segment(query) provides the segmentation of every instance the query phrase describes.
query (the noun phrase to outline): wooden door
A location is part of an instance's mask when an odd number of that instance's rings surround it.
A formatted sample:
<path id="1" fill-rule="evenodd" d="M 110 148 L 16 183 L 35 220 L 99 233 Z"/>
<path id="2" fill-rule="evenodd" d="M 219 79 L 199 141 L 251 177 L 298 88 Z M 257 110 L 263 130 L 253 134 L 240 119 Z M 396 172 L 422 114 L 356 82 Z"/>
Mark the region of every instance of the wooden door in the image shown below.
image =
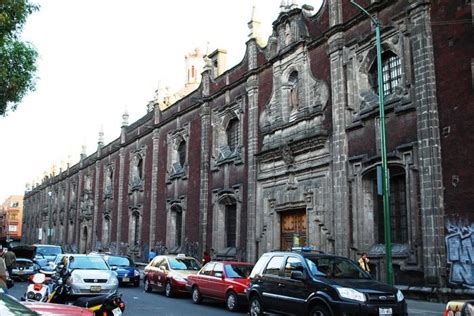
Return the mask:
<path id="1" fill-rule="evenodd" d="M 281 233 L 280 237 L 281 243 L 281 249 L 284 250 L 291 249 L 294 245 L 302 247 L 307 245 L 306 242 L 306 209 L 300 209 L 302 210 L 288 211 L 281 214 Z"/>

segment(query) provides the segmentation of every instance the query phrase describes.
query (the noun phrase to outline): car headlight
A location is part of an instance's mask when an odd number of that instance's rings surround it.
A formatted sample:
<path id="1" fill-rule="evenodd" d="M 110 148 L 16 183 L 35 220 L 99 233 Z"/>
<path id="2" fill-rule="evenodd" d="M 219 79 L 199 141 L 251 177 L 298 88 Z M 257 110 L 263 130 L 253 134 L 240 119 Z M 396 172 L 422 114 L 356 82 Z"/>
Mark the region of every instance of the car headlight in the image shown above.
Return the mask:
<path id="1" fill-rule="evenodd" d="M 349 299 L 358 301 L 363 302 L 367 301 L 366 300 L 366 298 L 364 294 L 358 291 L 351 288 L 338 287 L 337 290 L 341 298 Z"/>
<path id="2" fill-rule="evenodd" d="M 178 274 L 175 274 L 171 277 L 175 280 L 181 282 L 187 282 L 187 278 L 184 277 Z"/>
<path id="3" fill-rule="evenodd" d="M 114 277 L 111 277 L 109 281 L 112 285 L 117 285 L 118 283 L 118 281 L 117 277 L 113 276 Z"/>
<path id="4" fill-rule="evenodd" d="M 70 278 L 69 279 L 69 284 L 73 284 L 82 283 L 82 280 L 79 275 L 75 274 L 72 274 Z"/>
<path id="5" fill-rule="evenodd" d="M 404 300 L 404 296 L 402 292 L 399 290 L 398 290 L 396 295 L 398 303 L 399 302 L 402 302 L 400 301 Z"/>
<path id="6" fill-rule="evenodd" d="M 134 270 L 134 276 L 139 276 L 140 274 L 140 273 L 138 270 Z"/>

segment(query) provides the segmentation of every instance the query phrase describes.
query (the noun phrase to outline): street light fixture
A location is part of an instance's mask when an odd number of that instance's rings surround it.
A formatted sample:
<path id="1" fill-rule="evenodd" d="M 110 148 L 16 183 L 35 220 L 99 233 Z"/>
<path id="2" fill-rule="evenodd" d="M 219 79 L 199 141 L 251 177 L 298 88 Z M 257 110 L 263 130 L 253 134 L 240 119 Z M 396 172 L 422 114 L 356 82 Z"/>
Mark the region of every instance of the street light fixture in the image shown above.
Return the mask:
<path id="1" fill-rule="evenodd" d="M 386 282 L 391 285 L 394 283 L 394 279 L 392 261 L 392 251 L 391 238 L 390 217 L 389 192 L 389 177 L 387 163 L 386 143 L 385 122 L 384 97 L 384 91 L 382 69 L 381 47 L 380 28 L 380 21 L 357 3 L 352 0 L 349 2 L 370 18 L 375 28 L 376 44 L 377 66 L 378 88 L 379 102 L 380 128 L 382 168 L 382 179 L 383 199 L 384 221 L 385 262 L 386 264 Z"/>
<path id="2" fill-rule="evenodd" d="M 52 232 L 52 204 L 51 206 L 52 193 L 50 190 L 48 193 L 48 225 L 47 240 L 48 244 L 51 244 Z"/>

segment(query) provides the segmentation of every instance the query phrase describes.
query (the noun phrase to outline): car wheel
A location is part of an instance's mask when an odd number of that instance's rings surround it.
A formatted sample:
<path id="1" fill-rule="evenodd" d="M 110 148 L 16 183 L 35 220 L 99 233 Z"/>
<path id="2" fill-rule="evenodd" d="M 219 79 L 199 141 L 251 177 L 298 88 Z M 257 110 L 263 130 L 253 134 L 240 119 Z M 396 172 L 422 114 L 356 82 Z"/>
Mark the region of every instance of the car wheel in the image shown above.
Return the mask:
<path id="1" fill-rule="evenodd" d="M 255 295 L 250 298 L 250 304 L 249 302 L 250 310 L 250 315 L 253 316 L 262 316 L 263 314 L 263 310 L 261 302 L 257 295 Z"/>
<path id="2" fill-rule="evenodd" d="M 329 316 L 331 315 L 329 311 L 323 306 L 321 306 L 317 305 L 312 308 L 310 313 L 309 316 Z"/>
<path id="3" fill-rule="evenodd" d="M 192 289 L 192 297 L 193 303 L 198 304 L 200 304 L 202 301 L 202 297 L 198 287 L 196 286 L 195 285 Z"/>
<path id="4" fill-rule="evenodd" d="M 167 281 L 165 287 L 165 296 L 168 297 L 172 297 L 173 295 L 171 282 L 169 281 Z"/>
<path id="5" fill-rule="evenodd" d="M 234 312 L 238 310 L 237 296 L 235 292 L 230 291 L 227 295 L 226 298 L 226 306 L 229 311 Z"/>
<path id="6" fill-rule="evenodd" d="M 144 285 L 144 289 L 146 293 L 147 291 L 148 293 L 152 291 L 152 288 L 150 284 L 148 279 L 145 279 Z"/>

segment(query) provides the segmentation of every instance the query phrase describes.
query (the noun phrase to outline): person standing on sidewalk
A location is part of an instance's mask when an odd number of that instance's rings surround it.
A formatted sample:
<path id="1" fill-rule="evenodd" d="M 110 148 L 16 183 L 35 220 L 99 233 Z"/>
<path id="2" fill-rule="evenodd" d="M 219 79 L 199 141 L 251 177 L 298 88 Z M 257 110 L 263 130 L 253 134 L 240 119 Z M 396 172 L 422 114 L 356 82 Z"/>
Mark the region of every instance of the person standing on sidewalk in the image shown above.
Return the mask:
<path id="1" fill-rule="evenodd" d="M 362 253 L 361 257 L 359 258 L 358 262 L 361 268 L 366 272 L 370 274 L 369 260 L 367 256 L 367 253 Z"/>
<path id="2" fill-rule="evenodd" d="M 7 292 L 8 287 L 7 286 L 8 272 L 6 268 L 5 261 L 1 255 L 0 256 L 0 289 L 3 290 L 3 293 L 7 293 L 8 291 Z M 0 254 L 3 254 L 3 248 L 0 244 Z"/>
<path id="3" fill-rule="evenodd" d="M 5 264 L 7 269 L 10 276 L 12 276 L 12 271 L 15 266 L 16 268 L 16 256 L 14 252 L 10 251 L 8 251 L 8 248 L 4 248 L 3 252 L 3 256 L 2 256 L 5 261 Z"/>

